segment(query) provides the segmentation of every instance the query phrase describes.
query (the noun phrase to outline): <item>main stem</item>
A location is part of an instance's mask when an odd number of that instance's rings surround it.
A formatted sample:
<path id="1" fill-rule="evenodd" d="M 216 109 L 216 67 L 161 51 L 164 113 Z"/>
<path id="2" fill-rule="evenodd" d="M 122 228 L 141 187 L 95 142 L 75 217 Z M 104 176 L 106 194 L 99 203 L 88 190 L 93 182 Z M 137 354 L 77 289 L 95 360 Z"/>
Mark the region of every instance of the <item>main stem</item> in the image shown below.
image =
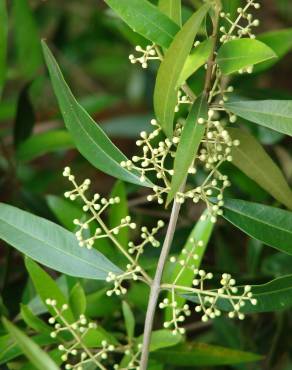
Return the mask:
<path id="1" fill-rule="evenodd" d="M 171 213 L 171 215 L 166 235 L 162 248 L 157 267 L 156 271 L 155 276 L 152 283 L 151 288 L 146 315 L 143 339 L 143 343 L 140 366 L 140 370 L 147 370 L 150 343 L 151 335 L 156 307 L 160 290 L 161 281 L 164 268 L 171 245 L 173 238 L 177 222 L 181 204 L 174 201 Z"/>
<path id="2" fill-rule="evenodd" d="M 161 286 L 161 281 L 164 268 L 169 252 L 172 243 L 181 205 L 174 200 L 169 223 L 165 239 L 162 248 L 154 278 L 152 282 L 146 315 L 143 338 L 143 343 L 140 366 L 140 370 L 147 370 L 150 344 L 154 318 Z M 216 10 L 213 22 L 213 31 L 212 38 L 213 42 L 212 51 L 208 60 L 204 90 L 204 96 L 208 97 L 212 80 L 216 46 L 218 33 L 219 18 L 221 7 L 221 0 L 216 0 Z M 180 191 L 184 191 L 185 183 L 181 187 Z"/>

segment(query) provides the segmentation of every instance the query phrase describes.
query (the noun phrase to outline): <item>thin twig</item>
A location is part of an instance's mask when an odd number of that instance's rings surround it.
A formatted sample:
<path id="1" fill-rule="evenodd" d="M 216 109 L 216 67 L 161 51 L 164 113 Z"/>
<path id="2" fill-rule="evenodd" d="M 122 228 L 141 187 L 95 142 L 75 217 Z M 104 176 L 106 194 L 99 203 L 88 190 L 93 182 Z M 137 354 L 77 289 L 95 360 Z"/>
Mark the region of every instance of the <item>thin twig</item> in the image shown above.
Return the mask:
<path id="1" fill-rule="evenodd" d="M 161 280 L 164 268 L 169 252 L 173 238 L 178 218 L 180 208 L 181 204 L 174 201 L 173 205 L 169 224 L 159 259 L 154 279 L 152 283 L 151 288 L 145 322 L 141 360 L 140 367 L 141 370 L 147 370 L 150 343 L 153 324 L 156 307 L 160 290 Z"/>

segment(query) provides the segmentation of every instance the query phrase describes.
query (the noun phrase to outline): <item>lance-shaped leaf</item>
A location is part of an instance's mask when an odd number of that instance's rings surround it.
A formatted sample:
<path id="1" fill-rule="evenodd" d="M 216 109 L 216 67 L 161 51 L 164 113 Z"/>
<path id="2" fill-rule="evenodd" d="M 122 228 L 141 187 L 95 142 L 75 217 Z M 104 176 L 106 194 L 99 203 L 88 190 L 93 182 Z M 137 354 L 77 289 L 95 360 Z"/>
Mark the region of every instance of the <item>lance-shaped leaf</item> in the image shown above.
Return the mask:
<path id="1" fill-rule="evenodd" d="M 9 321 L 4 318 L 3 323 L 5 327 L 15 341 L 22 350 L 24 354 L 31 362 L 37 369 L 44 370 L 59 370 L 58 366 L 55 363 L 36 343 Z"/>
<path id="2" fill-rule="evenodd" d="M 172 177 L 170 188 L 167 199 L 167 205 L 174 198 L 176 193 L 188 175 L 188 171 L 194 160 L 205 131 L 205 125 L 198 122 L 200 118 L 207 119 L 208 106 L 205 97 L 202 95 L 197 99 L 193 105 L 184 125 L 180 140 L 177 149 L 174 162 L 174 173 Z"/>
<path id="3" fill-rule="evenodd" d="M 246 132 L 236 128 L 229 128 L 228 131 L 233 140 L 237 139 L 241 142 L 239 146 L 234 146 L 232 150 L 232 163 L 280 202 L 281 203 L 287 206 L 287 208 L 292 209 L 292 191 L 280 169 L 267 153 L 262 146 L 253 136 Z"/>
<path id="4" fill-rule="evenodd" d="M 226 108 L 237 115 L 247 120 L 269 128 L 282 133 L 292 136 L 292 100 L 263 100 L 261 101 L 239 101 L 229 102 L 225 104 Z"/>
<path id="5" fill-rule="evenodd" d="M 158 6 L 160 10 L 176 23 L 180 26 L 181 26 L 181 0 L 159 0 Z"/>
<path id="6" fill-rule="evenodd" d="M 160 46 L 167 48 L 172 41 L 175 35 L 179 30 L 179 26 L 163 13 L 155 6 L 146 0 L 104 0 L 128 25 L 136 32 Z"/>
<path id="7" fill-rule="evenodd" d="M 261 356 L 253 353 L 241 351 L 223 347 L 200 343 L 192 342 L 180 345 L 172 348 L 159 350 L 153 353 L 152 357 L 166 364 L 182 367 L 206 366 L 233 365 L 238 364 L 258 361 L 262 359 Z"/>
<path id="8" fill-rule="evenodd" d="M 292 212 L 256 203 L 234 199 L 226 199 L 224 203 L 224 218 L 253 238 L 259 240 L 268 245 L 288 254 L 292 254 Z"/>
<path id="9" fill-rule="evenodd" d="M 283 277 L 275 279 L 269 282 L 264 284 L 251 286 L 251 290 L 253 297 L 257 300 L 257 304 L 253 305 L 249 302 L 246 301 L 244 306 L 239 310 L 244 313 L 250 313 L 271 312 L 278 311 L 292 307 L 292 275 L 288 275 Z M 229 300 L 224 298 L 219 298 L 216 303 L 216 305 L 219 309 L 224 311 L 228 311 L 233 310 Z M 194 302 L 199 303 L 199 298 L 195 295 L 182 295 L 190 301 Z M 238 287 L 238 297 L 244 292 L 244 287 Z"/>
<path id="10" fill-rule="evenodd" d="M 37 71 L 42 64 L 42 55 L 39 35 L 37 25 L 36 18 L 34 15 L 28 0 L 23 0 L 21 1 L 16 1 L 12 3 L 12 15 L 14 18 L 14 31 L 16 55 L 17 55 L 19 68 L 23 73 L 26 79 L 30 79 L 34 77 Z"/>
<path id="11" fill-rule="evenodd" d="M 105 280 L 109 272 L 120 272 L 120 270 L 100 253 L 95 250 L 90 250 L 80 247 L 74 234 L 57 225 L 52 222 L 19 209 L 2 203 L 0 206 L 0 238 L 20 251 L 35 260 L 53 269 L 72 276 L 101 280 Z"/>
<path id="12" fill-rule="evenodd" d="M 166 53 L 163 61 L 160 66 L 157 76 L 154 94 L 154 107 L 157 118 L 167 136 L 171 137 L 173 130 L 174 111 L 177 103 L 177 94 L 178 88 L 176 87 L 183 67 L 193 44 L 195 36 L 199 30 L 200 26 L 210 7 L 210 5 L 205 5 L 195 12 L 184 25 L 182 29 L 178 32 Z"/>
<path id="13" fill-rule="evenodd" d="M 257 35 L 257 39 L 272 48 L 277 55 L 279 59 L 272 59 L 268 61 L 261 63 L 255 67 L 255 72 L 261 72 L 273 66 L 277 61 L 285 56 L 292 48 L 292 28 L 285 29 L 275 30 L 267 32 Z"/>
<path id="14" fill-rule="evenodd" d="M 202 66 L 205 64 L 208 59 L 208 58 L 212 51 L 212 40 L 213 39 L 209 38 L 196 47 L 187 58 L 180 75 L 179 79 L 177 83 L 176 88 L 178 88 L 193 74 Z"/>
<path id="15" fill-rule="evenodd" d="M 121 166 L 120 163 L 127 160 L 125 156 L 111 141 L 104 132 L 93 120 L 83 108 L 76 100 L 64 79 L 61 71 L 54 57 L 45 43 L 43 42 L 43 49 L 45 58 L 49 71 L 54 90 L 56 96 L 67 128 L 70 132 L 80 153 L 94 166 L 104 172 L 110 175 L 129 182 L 140 185 L 147 185 L 141 182 L 138 173 L 131 172 Z"/>
<path id="16" fill-rule="evenodd" d="M 226 75 L 236 72 L 240 70 L 254 65 L 277 57 L 274 51 L 269 47 L 263 43 L 257 40 L 253 39 L 244 38 L 242 39 L 232 40 L 223 44 L 220 48 L 218 52 L 217 58 L 217 62 L 222 72 Z"/>
<path id="17" fill-rule="evenodd" d="M 30 161 L 40 156 L 51 152 L 70 149 L 74 148 L 74 143 L 71 136 L 67 131 L 63 130 L 53 130 L 37 134 L 32 136 L 23 142 L 18 146 L 16 154 L 19 161 L 24 162 Z"/>

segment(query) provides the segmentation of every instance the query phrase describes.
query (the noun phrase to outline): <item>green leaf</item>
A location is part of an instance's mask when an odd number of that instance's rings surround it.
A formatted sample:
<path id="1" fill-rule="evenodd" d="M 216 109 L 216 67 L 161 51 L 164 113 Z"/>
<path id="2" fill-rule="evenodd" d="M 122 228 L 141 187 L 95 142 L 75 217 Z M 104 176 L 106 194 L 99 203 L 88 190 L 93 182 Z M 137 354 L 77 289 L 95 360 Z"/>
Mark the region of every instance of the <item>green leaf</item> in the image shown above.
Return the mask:
<path id="1" fill-rule="evenodd" d="M 10 322 L 3 317 L 3 323 L 5 327 L 10 334 L 15 340 L 25 355 L 37 369 L 44 370 L 59 370 L 59 369 L 52 359 L 31 339 Z"/>
<path id="2" fill-rule="evenodd" d="M 199 46 L 195 47 L 195 48 L 187 58 L 182 70 L 176 86 L 176 88 L 178 88 L 192 75 L 202 66 L 206 63 L 212 51 L 212 47 L 213 43 L 211 38 L 210 38 L 199 44 Z"/>
<path id="3" fill-rule="evenodd" d="M 272 31 L 267 32 L 257 35 L 257 39 L 262 42 L 269 46 L 277 55 L 279 59 L 273 59 L 262 63 L 256 66 L 254 72 L 262 72 L 267 69 L 271 67 L 279 60 L 285 56 L 292 48 L 292 27 L 287 29 L 283 29 Z"/>
<path id="4" fill-rule="evenodd" d="M 33 314 L 33 313 L 29 307 L 25 305 L 21 304 L 21 310 L 20 312 L 23 319 L 28 326 L 33 329 L 37 332 L 45 334 L 50 334 L 52 328 L 48 325 L 42 320 Z"/>
<path id="5" fill-rule="evenodd" d="M 193 228 L 183 248 L 185 250 L 189 253 L 194 253 L 197 255 L 197 259 L 192 261 L 193 267 L 199 269 L 208 244 L 210 238 L 214 228 L 214 223 L 211 222 L 210 217 L 207 210 L 203 214 L 208 217 L 205 219 L 199 219 L 196 224 Z M 177 264 L 173 270 L 171 277 L 168 280 L 174 284 L 187 287 L 191 287 L 193 281 L 194 275 L 193 271 L 187 268 L 182 270 L 181 266 Z M 176 296 L 176 300 L 178 307 L 182 307 L 185 301 L 183 297 Z M 165 311 L 165 315 L 166 321 L 171 320 L 172 309 L 168 308 Z M 182 251 L 177 260 L 178 261 L 185 260 L 186 256 Z M 168 297 L 171 301 L 171 293 L 169 292 Z M 202 245 L 198 246 L 199 241 L 204 243 Z"/>
<path id="6" fill-rule="evenodd" d="M 128 303 L 124 301 L 122 303 L 122 307 L 124 319 L 128 337 L 130 341 L 132 340 L 134 336 L 135 324 L 135 318 L 133 313 Z"/>
<path id="7" fill-rule="evenodd" d="M 114 186 L 111 193 L 111 197 L 120 197 L 120 202 L 111 206 L 109 212 L 109 225 L 112 230 L 115 227 L 120 225 L 122 219 L 129 215 L 125 185 L 119 180 Z M 128 244 L 129 240 L 129 228 L 126 227 L 121 229 L 116 237 L 120 244 L 126 248 Z"/>
<path id="8" fill-rule="evenodd" d="M 45 219 L 36 216 L 14 207 L 2 203 L 0 206 L 0 238 L 6 241 L 6 242 L 35 260 L 55 270 L 74 276 L 100 280 L 105 280 L 109 272 L 120 272 L 120 270 L 108 260 L 103 255 L 97 251 L 79 247 L 75 235 L 61 227 Z"/>
<path id="9" fill-rule="evenodd" d="M 8 18 L 6 5 L 6 1 L 2 0 L 1 2 L 0 0 L 0 97 L 1 97 L 5 81 L 6 75 L 6 65 L 7 47 L 8 25 Z"/>
<path id="10" fill-rule="evenodd" d="M 93 120 L 83 108 L 77 102 L 65 81 L 56 61 L 46 44 L 43 41 L 43 49 L 45 58 L 49 71 L 55 93 L 67 128 L 70 132 L 80 153 L 94 166 L 104 172 L 110 175 L 129 182 L 140 185 L 147 185 L 141 181 L 138 173 L 133 173 L 122 167 L 120 163 L 127 160 L 123 153 L 113 144 L 103 131 Z"/>
<path id="11" fill-rule="evenodd" d="M 163 13 L 169 17 L 171 19 L 177 24 L 181 27 L 181 0 L 159 0 L 158 6 L 162 13 Z"/>
<path id="12" fill-rule="evenodd" d="M 152 332 L 151 338 L 150 349 L 151 352 L 156 351 L 159 349 L 174 346 L 178 344 L 182 339 L 182 337 L 179 333 L 174 335 L 171 330 L 167 330 L 163 329 L 161 330 L 157 330 Z M 143 334 L 137 338 L 137 343 L 142 343 L 143 338 Z"/>
<path id="13" fill-rule="evenodd" d="M 69 296 L 69 305 L 76 319 L 79 319 L 80 315 L 84 314 L 86 309 L 86 298 L 84 290 L 79 282 L 72 289 Z"/>
<path id="14" fill-rule="evenodd" d="M 58 220 L 64 227 L 72 232 L 76 230 L 76 226 L 73 222 L 74 219 L 81 219 L 83 214 L 82 209 L 77 206 L 72 202 L 60 197 L 52 195 L 48 195 L 46 198 L 49 207 Z"/>
<path id="15" fill-rule="evenodd" d="M 170 365 L 191 367 L 198 366 L 232 365 L 236 364 L 253 362 L 261 360 L 263 358 L 256 354 L 236 350 L 223 347 L 200 343 L 191 342 L 187 344 L 183 344 L 174 348 L 166 349 L 157 351 L 152 354 L 152 357 L 166 364 Z"/>
<path id="16" fill-rule="evenodd" d="M 16 154 L 19 161 L 23 162 L 27 162 L 32 160 L 42 155 L 52 152 L 74 148 L 74 143 L 71 136 L 67 131 L 61 130 L 55 130 L 46 132 L 34 135 L 23 142 L 18 146 Z"/>
<path id="17" fill-rule="evenodd" d="M 233 140 L 237 139 L 241 142 L 239 146 L 234 146 L 232 150 L 232 163 L 269 193 L 281 203 L 287 206 L 287 208 L 292 209 L 292 191 L 280 169 L 279 168 L 257 140 L 253 136 L 248 133 L 236 128 L 229 128 L 228 131 Z"/>
<path id="18" fill-rule="evenodd" d="M 195 158 L 205 131 L 205 124 L 199 124 L 198 121 L 200 118 L 207 119 L 208 109 L 207 101 L 203 95 L 197 99 L 193 105 L 184 125 L 180 140 L 176 152 L 174 163 L 174 173 L 172 177 L 170 188 L 167 199 L 167 204 L 169 204 L 187 177 L 189 168 L 190 168 Z"/>
<path id="19" fill-rule="evenodd" d="M 158 71 L 154 93 L 154 107 L 157 118 L 167 136 L 171 137 L 173 130 L 174 111 L 177 103 L 177 85 L 180 75 L 193 44 L 194 40 L 203 20 L 207 13 L 211 5 L 204 5 L 195 13 L 191 17 L 184 25 L 182 29 L 178 32 L 166 53 Z"/>
<path id="20" fill-rule="evenodd" d="M 35 115 L 33 106 L 31 102 L 29 93 L 30 83 L 27 83 L 20 92 L 18 99 L 17 106 L 17 110 L 14 125 L 14 134 L 13 132 L 14 140 L 14 145 L 16 148 L 23 142 L 31 136 L 35 122 Z"/>
<path id="21" fill-rule="evenodd" d="M 276 58 L 276 55 L 272 49 L 263 43 L 257 40 L 253 39 L 244 38 L 242 39 L 232 40 L 223 44 L 220 48 L 218 52 L 217 58 L 217 62 L 222 72 L 226 75 L 236 72 L 240 70 L 254 65 L 270 59 Z"/>
<path id="22" fill-rule="evenodd" d="M 5 336 L 0 337 L 0 365 L 5 364 L 15 358 L 22 355 L 22 353 L 21 349 L 17 345 L 16 340 L 9 335 L 5 335 Z M 51 338 L 50 336 L 41 334 L 42 335 L 37 335 L 33 337 L 33 341 L 39 345 L 40 346 L 45 346 L 50 345 L 56 342 L 56 339 Z"/>
<path id="23" fill-rule="evenodd" d="M 159 11 L 159 9 L 146 0 L 104 0 L 132 29 L 154 43 L 163 47 L 168 47 L 172 41 L 175 35 L 179 30 L 179 26 L 163 13 Z"/>
<path id="24" fill-rule="evenodd" d="M 292 212 L 260 204 L 234 199 L 226 199 L 224 203 L 224 218 L 253 238 L 259 240 L 268 245 L 288 254 L 292 254 L 292 246 L 291 242 L 292 238 Z"/>
<path id="25" fill-rule="evenodd" d="M 58 307 L 62 307 L 62 305 L 67 304 L 68 306 L 68 300 L 60 289 L 57 284 L 50 276 L 47 272 L 40 267 L 37 263 L 30 259 L 26 257 L 25 262 L 26 267 L 31 278 L 35 288 L 37 292 L 44 304 L 46 304 L 46 299 L 51 299 L 56 300 Z M 75 321 L 73 313 L 70 307 L 62 313 L 67 321 L 71 323 Z M 55 312 L 51 306 L 46 306 L 49 312 L 54 316 Z"/>
<path id="26" fill-rule="evenodd" d="M 14 21 L 14 26 L 15 44 L 18 60 L 19 67 L 28 81 L 34 76 L 42 64 L 42 57 L 40 43 L 40 38 L 38 32 L 37 25 L 33 13 L 27 0 L 23 0 L 19 1 L 14 1 L 12 6 Z"/>
<path id="27" fill-rule="evenodd" d="M 269 128 L 282 133 L 292 136 L 292 126 L 291 122 L 292 118 L 292 100 L 263 100 L 259 101 L 237 101 L 225 103 L 225 107 L 232 112 L 241 117 L 247 120 Z"/>

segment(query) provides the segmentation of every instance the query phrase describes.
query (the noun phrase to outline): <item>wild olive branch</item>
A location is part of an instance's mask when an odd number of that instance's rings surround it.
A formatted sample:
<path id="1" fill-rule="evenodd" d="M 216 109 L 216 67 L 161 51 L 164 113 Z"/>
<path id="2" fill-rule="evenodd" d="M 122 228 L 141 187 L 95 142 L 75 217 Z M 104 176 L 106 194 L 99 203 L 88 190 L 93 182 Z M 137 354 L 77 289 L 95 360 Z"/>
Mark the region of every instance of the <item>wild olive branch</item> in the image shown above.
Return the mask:
<path id="1" fill-rule="evenodd" d="M 173 238 L 179 215 L 181 204 L 174 200 L 169 223 L 165 238 L 157 266 L 155 276 L 152 282 L 151 287 L 145 321 L 143 337 L 143 344 L 141 356 L 140 369 L 143 370 L 147 370 L 151 337 L 153 325 L 159 294 L 161 290 L 161 281 L 163 272 Z M 219 20 L 221 8 L 221 1 L 217 0 L 215 15 L 213 22 L 213 35 L 212 33 L 213 45 L 212 50 L 207 63 L 206 80 L 205 78 L 204 94 L 207 98 L 209 91 L 213 74 L 213 66 L 214 62 L 216 45 L 217 41 Z M 179 191 L 183 191 L 185 184 L 184 182 Z"/>

